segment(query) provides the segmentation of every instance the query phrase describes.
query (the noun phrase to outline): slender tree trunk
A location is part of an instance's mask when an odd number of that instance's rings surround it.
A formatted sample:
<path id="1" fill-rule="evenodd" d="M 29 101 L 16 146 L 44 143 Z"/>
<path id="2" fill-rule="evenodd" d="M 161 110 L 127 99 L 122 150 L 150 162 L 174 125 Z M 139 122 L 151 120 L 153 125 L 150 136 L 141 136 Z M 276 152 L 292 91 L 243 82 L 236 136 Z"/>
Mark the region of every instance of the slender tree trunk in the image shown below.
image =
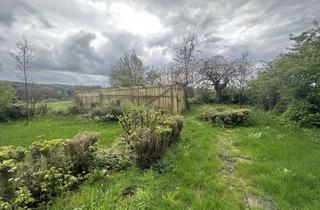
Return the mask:
<path id="1" fill-rule="evenodd" d="M 242 108 L 242 91 L 240 91 L 239 94 L 239 107 Z"/>
<path id="2" fill-rule="evenodd" d="M 242 94 L 243 90 L 241 85 L 239 91 L 239 107 L 242 108 Z"/>
<path id="3" fill-rule="evenodd" d="M 26 108 L 27 120 L 27 124 L 28 124 L 30 119 L 29 104 L 28 88 L 28 84 L 26 70 L 26 64 L 25 60 L 27 59 L 24 58 L 23 68 L 25 88 L 25 92 Z"/>
<path id="4" fill-rule="evenodd" d="M 188 86 L 184 85 L 184 91 L 186 102 L 185 101 L 186 105 L 186 108 L 187 110 L 190 109 L 190 105 L 188 99 L 188 92 L 187 87 Z"/>

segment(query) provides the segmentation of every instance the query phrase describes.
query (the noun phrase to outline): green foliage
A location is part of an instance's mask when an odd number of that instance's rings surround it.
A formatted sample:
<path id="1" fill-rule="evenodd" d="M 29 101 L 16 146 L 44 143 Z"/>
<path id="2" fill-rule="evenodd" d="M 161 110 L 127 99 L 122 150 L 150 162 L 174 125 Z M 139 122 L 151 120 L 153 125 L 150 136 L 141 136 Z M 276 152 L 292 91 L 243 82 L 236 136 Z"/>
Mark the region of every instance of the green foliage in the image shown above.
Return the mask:
<path id="1" fill-rule="evenodd" d="M 236 126 L 243 125 L 249 122 L 251 118 L 250 117 L 251 110 L 247 109 L 234 109 L 226 107 L 208 107 L 208 106 L 203 108 L 201 112 L 200 119 L 204 120 L 209 121 L 214 124 L 216 124 L 225 127 L 232 127 Z"/>
<path id="2" fill-rule="evenodd" d="M 0 84 L 0 110 L 1 110 L 6 107 L 7 107 L 12 104 L 16 100 L 15 95 L 15 93 L 12 88 L 8 85 L 4 84 Z"/>
<path id="3" fill-rule="evenodd" d="M 133 151 L 129 146 L 124 140 L 125 139 L 121 138 L 117 140 L 111 145 L 111 146 L 105 149 L 101 147 L 98 151 L 97 149 L 96 158 L 96 163 L 98 167 L 109 170 L 116 170 L 116 171 L 125 169 L 132 165 L 136 157 Z"/>
<path id="4" fill-rule="evenodd" d="M 91 119 L 103 122 L 116 121 L 122 116 L 126 109 L 124 106 L 119 105 L 115 103 L 109 103 L 109 104 L 93 107 L 89 112 L 90 119 Z"/>
<path id="5" fill-rule="evenodd" d="M 126 133 L 123 135 L 124 139 L 128 144 L 135 152 L 137 156 L 137 160 L 141 168 L 148 168 L 159 159 L 160 159 L 170 144 L 174 142 L 178 137 L 182 128 L 183 124 L 182 118 L 179 116 L 175 116 L 161 113 L 161 112 L 146 108 L 147 107 L 132 107 L 129 111 L 120 118 L 119 121 Z"/>
<path id="6" fill-rule="evenodd" d="M 35 111 L 36 115 L 43 116 L 44 116 L 48 115 L 49 111 L 49 108 L 47 104 L 45 103 L 41 103 L 37 105 Z"/>
<path id="7" fill-rule="evenodd" d="M 84 112 L 82 111 L 84 111 L 80 105 L 76 104 L 72 104 L 71 106 L 68 106 L 67 110 L 67 114 L 72 115 L 78 115 L 82 113 Z"/>
<path id="8" fill-rule="evenodd" d="M 16 119 L 25 116 L 25 108 L 20 104 L 14 103 L 16 102 L 15 93 L 12 88 L 8 85 L 4 84 L 0 84 L 0 121 L 8 121 L 11 119 Z"/>
<path id="9" fill-rule="evenodd" d="M 318 126 L 320 118 L 316 119 L 318 111 L 314 111 L 320 103 L 320 36 L 316 35 L 320 31 L 320 27 L 318 23 L 315 23 L 314 27 L 298 36 L 291 36 L 291 40 L 295 41 L 294 47 L 287 53 L 280 55 L 273 61 L 267 64 L 262 72 L 259 73 L 257 78 L 249 84 L 249 97 L 252 104 L 257 105 L 267 110 L 277 109 L 275 111 L 282 113 L 286 112 L 285 118 L 298 122 L 302 126 Z M 295 109 L 294 107 L 301 107 L 301 111 Z"/>
<path id="10" fill-rule="evenodd" d="M 54 198 L 64 192 L 72 189 L 84 178 L 84 174 L 88 173 L 93 165 L 95 157 L 95 145 L 97 138 L 95 134 L 89 133 L 83 133 L 78 135 L 72 140 L 66 140 L 58 139 L 49 141 L 35 142 L 31 147 L 30 151 L 26 151 L 20 148 L 4 147 L 0 148 L 0 202 L 1 207 L 11 209 L 19 209 L 32 208 L 46 204 Z"/>
<path id="11" fill-rule="evenodd" d="M 320 127 L 320 107 L 317 105 L 309 103 L 305 100 L 298 100 L 300 101 L 295 101 L 289 105 L 285 113 L 284 114 L 284 118 L 290 121 L 296 122 L 297 123 L 301 126 L 308 127 Z"/>

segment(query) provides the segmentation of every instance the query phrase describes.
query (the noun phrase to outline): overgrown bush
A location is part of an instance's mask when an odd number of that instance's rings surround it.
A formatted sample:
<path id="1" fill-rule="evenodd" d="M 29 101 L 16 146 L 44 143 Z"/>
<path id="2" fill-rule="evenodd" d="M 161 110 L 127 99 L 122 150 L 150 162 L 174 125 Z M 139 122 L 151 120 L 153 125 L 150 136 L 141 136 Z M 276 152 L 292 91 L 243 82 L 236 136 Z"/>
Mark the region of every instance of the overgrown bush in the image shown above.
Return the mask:
<path id="1" fill-rule="evenodd" d="M 106 105 L 97 106 L 91 109 L 90 112 L 90 118 L 95 120 L 103 122 L 116 121 L 123 115 L 126 109 L 124 106 L 117 105 L 112 103 L 110 103 Z"/>
<path id="2" fill-rule="evenodd" d="M 317 105 L 309 103 L 305 100 L 297 100 L 290 104 L 287 109 L 283 116 L 286 119 L 297 123 L 301 126 L 306 127 L 320 127 L 320 109 L 319 105 Z"/>
<path id="3" fill-rule="evenodd" d="M 108 170 L 116 170 L 116 171 L 125 169 L 133 164 L 135 159 L 136 159 L 136 156 L 134 152 L 124 140 L 125 139 L 121 138 L 117 140 L 111 145 L 111 146 L 105 149 L 101 147 L 98 151 L 97 149 L 96 158 L 96 165 L 101 168 Z"/>
<path id="4" fill-rule="evenodd" d="M 41 116 L 46 116 L 49 112 L 49 106 L 48 108 L 47 104 L 43 103 L 41 103 L 37 105 L 35 109 L 35 114 Z"/>
<path id="5" fill-rule="evenodd" d="M 25 106 L 22 105 L 24 104 L 14 103 L 16 104 L 11 104 L 5 107 L 0 108 L 0 121 L 6 122 L 6 121 L 15 119 L 24 118 L 26 115 Z"/>
<path id="6" fill-rule="evenodd" d="M 66 191 L 74 188 L 83 179 L 85 174 L 89 172 L 94 163 L 97 138 L 95 134 L 89 133 L 78 134 L 73 140 L 64 140 L 58 139 L 49 141 L 35 142 L 31 147 L 30 151 L 26 151 L 20 148 L 6 147 L 0 147 L 0 209 L 21 209 L 34 208 L 48 203 L 55 197 Z"/>
<path id="7" fill-rule="evenodd" d="M 148 168 L 160 158 L 161 158 L 164 153 L 170 144 L 174 142 L 178 137 L 182 128 L 183 124 L 181 116 L 175 116 L 161 113 L 161 112 L 146 108 L 147 107 L 132 107 L 128 112 L 121 117 L 119 121 L 125 131 L 123 138 L 134 151 L 137 156 L 137 160 L 141 168 Z"/>
<path id="8" fill-rule="evenodd" d="M 78 115 L 84 112 L 83 108 L 79 105 L 78 104 L 74 104 L 70 106 L 68 106 L 67 110 L 67 114 L 70 115 Z"/>
<path id="9" fill-rule="evenodd" d="M 250 120 L 250 116 L 251 110 L 247 109 L 235 109 L 224 107 L 204 107 L 201 111 L 200 119 L 204 120 L 209 121 L 214 124 L 216 124 L 225 127 L 231 127 L 248 123 Z"/>

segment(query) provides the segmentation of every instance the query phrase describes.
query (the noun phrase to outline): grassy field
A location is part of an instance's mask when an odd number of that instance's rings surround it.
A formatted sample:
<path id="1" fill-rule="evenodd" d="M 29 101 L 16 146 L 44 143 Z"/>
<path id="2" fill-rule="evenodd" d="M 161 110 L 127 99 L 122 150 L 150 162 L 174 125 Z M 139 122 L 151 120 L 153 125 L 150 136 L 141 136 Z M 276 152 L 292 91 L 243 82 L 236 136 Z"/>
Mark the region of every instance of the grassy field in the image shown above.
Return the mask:
<path id="1" fill-rule="evenodd" d="M 63 110 L 67 109 L 67 107 L 72 105 L 73 103 L 73 101 L 58 101 L 54 102 L 51 102 L 45 103 L 49 106 L 47 107 L 55 111 L 59 110 Z"/>
<path id="2" fill-rule="evenodd" d="M 101 140 L 99 141 L 103 144 L 107 144 L 113 141 L 117 137 L 121 136 L 121 129 L 118 123 L 97 123 L 77 120 L 73 119 L 51 118 L 45 118 L 43 119 L 35 119 L 31 121 L 29 125 L 26 125 L 24 120 L 5 123 L 0 123 L 0 146 L 8 145 L 25 146 L 31 145 L 33 141 L 46 139 L 67 138 L 71 138 L 75 135 L 80 132 L 89 131 L 98 132 Z"/>
<path id="3" fill-rule="evenodd" d="M 195 118 L 200 112 L 201 107 L 196 107 L 184 114 L 185 120 L 182 135 L 178 143 L 172 146 L 163 159 L 152 169 L 141 171 L 135 166 L 126 171 L 110 173 L 106 176 L 97 176 L 96 181 L 89 181 L 76 191 L 57 199 L 48 209 L 206 209 L 242 209 L 250 207 L 250 209 L 320 209 L 320 130 L 297 129 L 291 129 L 281 124 L 277 118 L 270 114 L 254 111 L 255 124 L 251 126 L 228 129 L 218 128 Z M 16 122 L 0 124 L 0 140 L 1 144 L 27 145 L 39 135 L 46 135 L 45 138 L 70 137 L 79 131 L 86 130 L 93 130 L 101 133 L 101 141 L 106 144 L 121 134 L 121 128 L 116 124 L 98 124 L 68 120 L 48 119 L 33 121 L 31 125 L 26 127 L 20 122 Z M 127 191 L 132 192 L 127 195 Z M 49 126 L 45 126 L 47 122 Z"/>

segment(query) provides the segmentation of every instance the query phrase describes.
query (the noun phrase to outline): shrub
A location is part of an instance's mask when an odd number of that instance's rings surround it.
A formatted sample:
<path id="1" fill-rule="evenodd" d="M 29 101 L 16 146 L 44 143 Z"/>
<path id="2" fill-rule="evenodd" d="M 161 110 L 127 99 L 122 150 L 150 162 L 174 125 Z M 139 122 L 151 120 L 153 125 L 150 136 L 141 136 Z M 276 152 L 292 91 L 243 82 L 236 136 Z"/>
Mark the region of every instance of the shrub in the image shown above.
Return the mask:
<path id="1" fill-rule="evenodd" d="M 47 105 L 48 104 L 42 103 L 40 105 L 39 103 L 36 107 L 35 112 L 36 114 L 41 116 L 45 116 L 49 113 L 49 109 Z"/>
<path id="2" fill-rule="evenodd" d="M 116 121 L 122 116 L 125 111 L 125 107 L 123 106 L 121 106 L 110 103 L 110 104 L 105 105 L 101 106 L 97 106 L 93 108 L 92 109 L 90 112 L 90 118 L 93 119 L 103 122 Z"/>
<path id="3" fill-rule="evenodd" d="M 148 168 L 160 158 L 161 158 L 164 153 L 170 144 L 175 141 L 178 137 L 182 128 L 183 124 L 182 118 L 179 116 L 173 116 L 143 107 L 132 107 L 129 111 L 120 118 L 120 123 L 125 130 L 124 139 L 128 144 L 134 151 L 137 157 L 137 160 L 141 168 Z"/>
<path id="4" fill-rule="evenodd" d="M 83 109 L 80 105 L 76 104 L 72 104 L 74 105 L 68 106 L 66 113 L 69 115 L 78 115 L 82 113 L 83 113 L 84 110 Z"/>
<path id="5" fill-rule="evenodd" d="M 49 203 L 55 197 L 66 191 L 74 188 L 80 181 L 84 179 L 84 175 L 89 172 L 94 163 L 95 151 L 95 145 L 97 138 L 95 134 L 89 133 L 78 134 L 73 140 L 65 140 L 59 139 L 48 141 L 36 142 L 32 144 L 30 151 L 26 151 L 20 148 L 6 147 L 0 147 L 0 208 L 15 209 L 19 209 L 34 208 L 40 205 Z"/>
<path id="6" fill-rule="evenodd" d="M 7 106 L 0 109 L 0 121 L 7 121 L 9 120 L 22 118 L 26 116 L 25 107 L 21 104 L 15 103 L 17 104 L 11 104 Z"/>
<path id="7" fill-rule="evenodd" d="M 301 126 L 306 127 L 320 127 L 320 107 L 317 105 L 308 103 L 306 100 L 297 100 L 290 104 L 287 109 L 283 116 L 286 119 L 297 123 Z"/>
<path id="8" fill-rule="evenodd" d="M 121 138 L 117 140 L 108 148 L 106 149 L 101 149 L 97 150 L 96 158 L 96 162 L 97 166 L 108 170 L 121 170 L 125 169 L 133 164 L 133 162 L 136 158 L 135 154 L 134 152 L 124 140 L 125 139 Z"/>
<path id="9" fill-rule="evenodd" d="M 204 107 L 201 112 L 200 119 L 202 119 L 221 126 L 231 127 L 248 123 L 250 120 L 250 116 L 251 110 L 247 109 L 233 109 L 225 107 L 215 107 L 217 108 L 209 107 Z"/>

